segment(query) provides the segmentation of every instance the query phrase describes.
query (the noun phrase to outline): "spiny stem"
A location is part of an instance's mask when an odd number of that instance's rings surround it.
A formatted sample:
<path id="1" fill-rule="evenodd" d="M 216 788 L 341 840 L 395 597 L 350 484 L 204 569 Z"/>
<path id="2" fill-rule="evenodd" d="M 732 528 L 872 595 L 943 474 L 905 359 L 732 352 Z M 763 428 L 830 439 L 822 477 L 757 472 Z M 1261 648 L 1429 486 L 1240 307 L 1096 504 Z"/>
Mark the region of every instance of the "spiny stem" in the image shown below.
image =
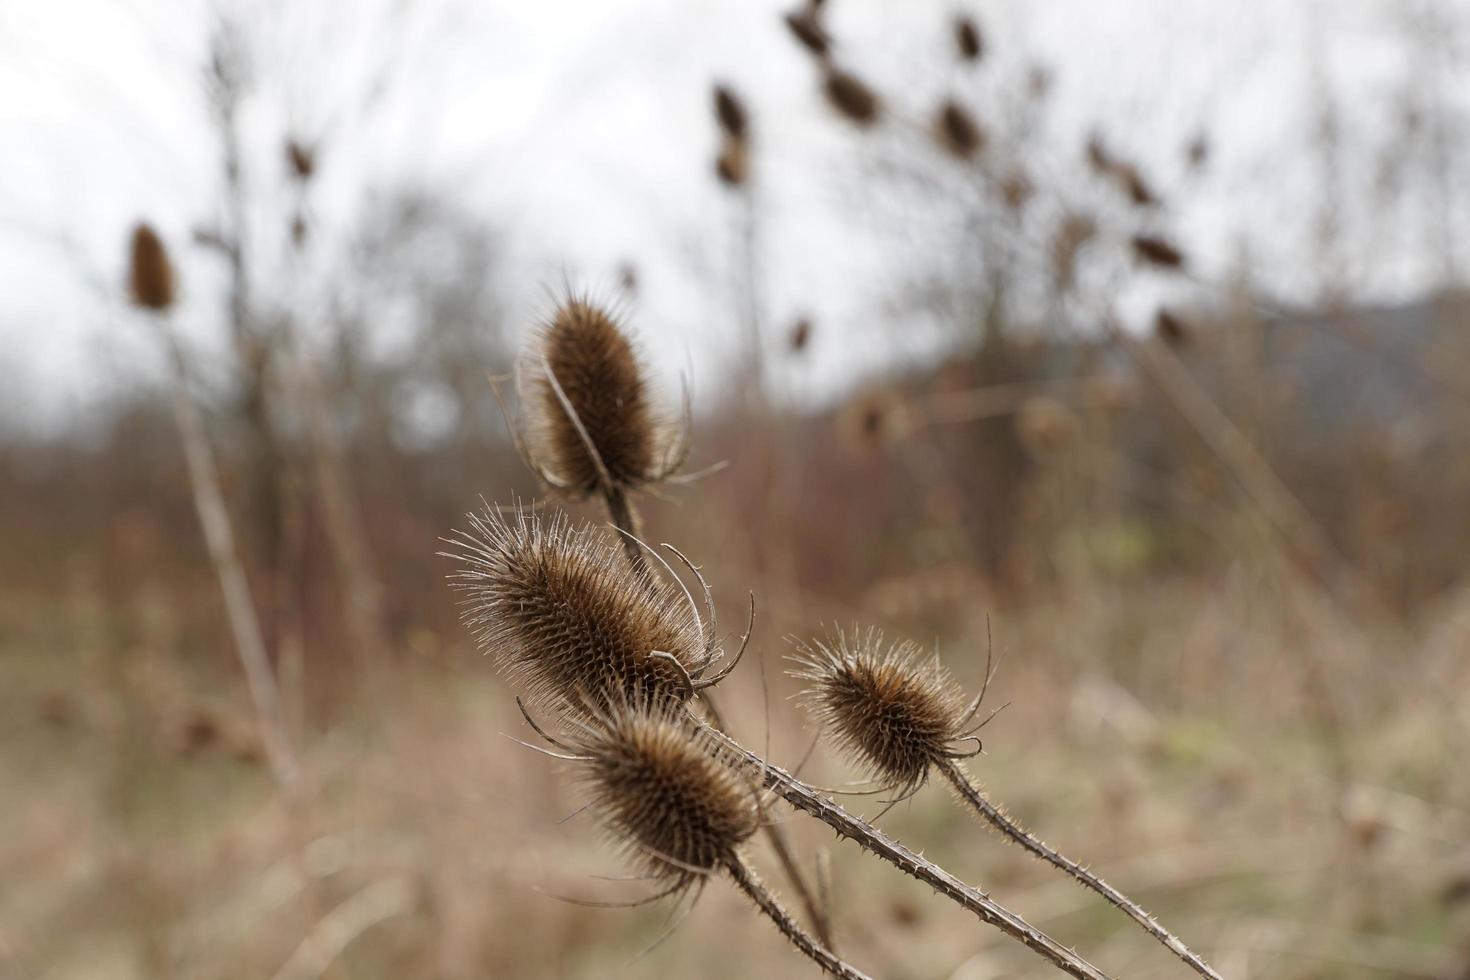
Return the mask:
<path id="1" fill-rule="evenodd" d="M 991 899 L 987 894 L 963 882 L 942 868 L 926 860 L 778 767 L 768 763 L 720 731 L 700 722 L 700 727 L 747 766 L 759 773 L 763 783 L 797 809 L 821 820 L 843 837 L 851 838 L 858 845 L 926 884 L 1048 960 L 1068 975 L 1086 980 L 1108 980 L 1107 976 L 1078 955 Z"/>
<path id="2" fill-rule="evenodd" d="M 736 884 L 778 928 L 797 949 L 822 967 L 828 974 L 848 980 L 872 980 L 868 976 L 838 958 L 804 930 L 765 887 L 752 870 L 737 858 L 728 862 L 727 869 Z"/>
<path id="3" fill-rule="evenodd" d="M 937 765 L 940 771 L 974 810 L 1010 840 L 1036 856 L 1062 870 L 1084 886 L 1096 892 L 1135 921 L 1199 974 L 1212 980 L 1221 980 L 1221 976 L 1177 937 L 1166 930 L 1140 906 L 1084 867 L 1062 855 L 1012 821 L 994 804 L 985 797 L 983 793 L 954 761 L 944 760 Z"/>
<path id="4" fill-rule="evenodd" d="M 640 534 L 640 523 L 636 509 L 624 489 L 614 485 L 604 486 L 603 495 L 611 523 L 623 532 L 620 536 L 628 562 L 645 586 L 652 586 L 652 577 L 638 539 Z"/>

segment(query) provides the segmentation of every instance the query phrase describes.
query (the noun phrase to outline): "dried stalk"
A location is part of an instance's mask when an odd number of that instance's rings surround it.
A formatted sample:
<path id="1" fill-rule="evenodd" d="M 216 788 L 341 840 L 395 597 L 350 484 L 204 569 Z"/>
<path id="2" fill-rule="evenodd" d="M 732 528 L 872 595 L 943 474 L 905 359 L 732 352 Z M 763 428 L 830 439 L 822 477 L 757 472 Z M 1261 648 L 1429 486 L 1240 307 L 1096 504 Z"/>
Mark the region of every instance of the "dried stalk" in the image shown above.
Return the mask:
<path id="1" fill-rule="evenodd" d="M 797 809 L 826 823 L 841 837 L 850 838 L 862 848 L 892 864 L 905 873 L 921 881 L 1043 957 L 1068 975 L 1086 980 L 1107 980 L 1107 976 L 1078 955 L 991 899 L 988 895 L 964 883 L 942 868 L 925 859 L 789 774 L 741 746 L 727 735 L 707 725 L 700 726 L 709 736 L 758 774 L 763 784 Z"/>
<path id="2" fill-rule="evenodd" d="M 1034 855 L 1064 871 L 1085 887 L 1096 892 L 1135 921 L 1199 974 L 1212 980 L 1222 980 L 1219 974 L 1186 946 L 1180 939 L 1165 929 L 1144 909 L 1090 871 L 1062 855 L 1012 821 L 982 793 L 955 761 L 946 759 L 935 763 L 936 767 L 952 784 L 965 802 L 1006 837 Z"/>
<path id="3" fill-rule="evenodd" d="M 282 718 L 279 699 L 261 631 L 235 544 L 214 460 L 199 411 L 188 391 L 188 371 L 183 351 L 167 320 L 157 318 L 167 347 L 174 412 L 185 454 L 194 502 L 203 529 L 210 558 L 220 582 L 228 618 L 259 722 L 264 746 L 275 779 L 283 788 L 292 786 L 298 775 L 298 767 Z"/>
<path id="4" fill-rule="evenodd" d="M 782 907 L 750 868 L 738 859 L 728 863 L 726 868 L 738 887 L 749 897 L 799 951 L 820 965 L 828 974 L 848 980 L 870 980 L 868 976 L 842 961 L 810 935 L 806 933 L 789 913 Z"/>

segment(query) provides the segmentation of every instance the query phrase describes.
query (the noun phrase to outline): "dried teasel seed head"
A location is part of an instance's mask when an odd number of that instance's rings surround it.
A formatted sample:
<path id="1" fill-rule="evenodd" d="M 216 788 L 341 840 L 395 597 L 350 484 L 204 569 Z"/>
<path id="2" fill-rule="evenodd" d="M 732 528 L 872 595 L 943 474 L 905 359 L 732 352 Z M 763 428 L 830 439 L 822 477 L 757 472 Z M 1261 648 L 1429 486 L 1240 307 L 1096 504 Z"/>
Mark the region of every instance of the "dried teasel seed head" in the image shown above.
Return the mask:
<path id="1" fill-rule="evenodd" d="M 564 300 L 521 355 L 517 371 L 517 385 L 524 413 L 523 438 L 530 464 L 549 485 L 573 497 L 610 489 L 629 490 L 664 480 L 683 464 L 688 446 L 685 427 L 662 416 L 652 402 L 644 367 L 627 335 L 613 314 L 584 296 L 576 295 Z"/>
<path id="2" fill-rule="evenodd" d="M 716 160 L 715 171 L 721 182 L 731 187 L 740 187 L 746 183 L 749 173 L 749 158 L 745 142 L 743 140 L 727 137 L 722 151 Z"/>
<path id="3" fill-rule="evenodd" d="M 799 354 L 805 351 L 810 342 L 813 326 L 811 319 L 807 317 L 800 317 L 791 329 L 788 341 L 788 346 L 792 353 Z"/>
<path id="4" fill-rule="evenodd" d="M 1155 332 L 1160 340 L 1172 347 L 1178 348 L 1187 347 L 1192 338 L 1192 330 L 1186 324 L 1183 319 L 1166 308 L 1160 308 L 1157 312 L 1155 318 Z"/>
<path id="5" fill-rule="evenodd" d="M 801 697 L 809 711 L 837 745 L 886 788 L 903 798 L 923 785 L 932 764 L 957 756 L 955 741 L 964 738 L 970 712 L 962 691 L 938 661 L 912 642 L 885 643 L 882 633 L 871 629 L 850 635 L 841 631 L 810 643 L 798 642 L 792 658 L 792 675 L 808 684 Z"/>
<path id="6" fill-rule="evenodd" d="M 837 427 L 841 441 L 856 452 L 871 452 L 906 437 L 916 425 L 910 405 L 899 391 L 884 387 L 870 387 L 859 392 L 844 405 L 837 416 Z"/>
<path id="7" fill-rule="evenodd" d="M 662 698 L 681 702 L 689 697 L 688 677 L 698 677 L 711 656 L 692 600 L 682 589 L 663 580 L 645 582 L 625 560 L 621 547 L 590 527 L 574 529 L 563 516 L 546 521 L 524 511 L 510 521 L 490 509 L 469 516 L 469 530 L 456 532 L 447 556 L 461 562 L 461 569 L 451 576 L 453 585 L 465 594 L 461 616 L 482 651 L 494 655 L 499 669 L 523 686 L 532 698 L 544 702 L 605 704 L 615 698 Z"/>
<path id="8" fill-rule="evenodd" d="M 830 45 L 830 38 L 819 22 L 817 9 L 809 7 L 803 10 L 786 13 L 784 20 L 793 37 L 811 53 L 819 58 L 824 58 L 828 53 Z"/>
<path id="9" fill-rule="evenodd" d="M 978 61 L 983 55 L 983 37 L 976 22 L 970 17 L 961 15 L 955 18 L 953 27 L 955 44 L 959 55 L 962 60 L 968 62 Z"/>
<path id="10" fill-rule="evenodd" d="M 850 72 L 831 67 L 825 74 L 823 89 L 829 104 L 838 112 L 859 126 L 867 127 L 875 123 L 880 113 L 881 105 L 879 98 L 860 78 Z"/>
<path id="11" fill-rule="evenodd" d="M 1113 172 L 1115 178 L 1133 203 L 1140 207 L 1149 207 L 1158 203 L 1158 198 L 1135 165 L 1121 162 L 1114 165 Z"/>
<path id="12" fill-rule="evenodd" d="M 130 294 L 134 303 L 143 308 L 159 311 L 165 310 L 172 306 L 176 297 L 175 279 L 173 269 L 161 239 L 150 225 L 141 222 L 134 229 L 131 239 L 129 271 Z"/>
<path id="13" fill-rule="evenodd" d="M 714 109 L 719 126 L 726 136 L 733 140 L 742 140 L 746 136 L 748 124 L 748 116 L 743 103 L 729 86 L 722 84 L 716 84 L 713 89 Z"/>
<path id="14" fill-rule="evenodd" d="M 286 159 L 294 177 L 303 182 L 308 181 L 314 175 L 316 167 L 315 151 L 301 140 L 292 139 L 287 141 L 286 150 Z"/>
<path id="15" fill-rule="evenodd" d="M 936 134 L 942 146 L 957 159 L 967 159 L 983 148 L 985 140 L 984 133 L 967 110 L 955 100 L 949 98 L 941 106 L 935 122 Z"/>
<path id="16" fill-rule="evenodd" d="M 691 729 L 686 713 L 676 705 L 635 701 L 616 703 L 573 725 L 565 745 L 579 758 L 583 780 L 590 790 L 592 809 L 639 869 L 652 877 L 685 886 L 736 861 L 740 847 L 760 828 L 760 813 L 752 787 L 709 736 Z"/>
<path id="17" fill-rule="evenodd" d="M 1137 234 L 1131 240 L 1132 248 L 1137 258 L 1142 262 L 1169 269 L 1181 269 L 1185 263 L 1185 256 L 1175 245 L 1161 237 L 1145 234 Z"/>

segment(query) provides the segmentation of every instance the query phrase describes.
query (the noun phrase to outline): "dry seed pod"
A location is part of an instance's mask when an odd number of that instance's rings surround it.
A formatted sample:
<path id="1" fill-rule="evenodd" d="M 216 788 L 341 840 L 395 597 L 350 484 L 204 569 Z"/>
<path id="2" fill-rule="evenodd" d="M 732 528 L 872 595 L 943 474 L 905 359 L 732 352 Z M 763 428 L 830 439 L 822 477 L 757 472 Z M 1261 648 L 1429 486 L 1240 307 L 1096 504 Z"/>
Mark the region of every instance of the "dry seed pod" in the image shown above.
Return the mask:
<path id="1" fill-rule="evenodd" d="M 1181 318 L 1167 309 L 1162 308 L 1157 311 L 1155 319 L 1155 331 L 1160 340 L 1172 347 L 1177 348 L 1187 346 L 1191 339 L 1191 331 Z"/>
<path id="2" fill-rule="evenodd" d="M 818 20 L 817 10 L 809 9 L 788 13 L 784 18 L 787 27 L 798 42 L 810 52 L 820 58 L 827 56 L 830 44 L 830 39 Z"/>
<path id="3" fill-rule="evenodd" d="M 823 89 L 829 104 L 841 114 L 858 125 L 865 127 L 871 125 L 877 120 L 881 108 L 878 96 L 855 74 L 831 67 L 825 74 Z"/>
<path id="4" fill-rule="evenodd" d="M 789 336 L 788 345 L 792 353 L 799 354 L 803 352 L 809 344 L 813 328 L 811 318 L 803 317 L 796 321 L 792 328 Z"/>
<path id="5" fill-rule="evenodd" d="M 1176 269 L 1182 268 L 1185 262 L 1184 254 L 1169 241 L 1161 237 L 1151 235 L 1139 234 L 1132 238 L 1131 243 L 1135 254 L 1140 261 L 1165 268 Z"/>
<path id="6" fill-rule="evenodd" d="M 624 330 L 608 311 L 584 297 L 574 296 L 563 302 L 522 355 L 517 371 L 517 386 L 525 416 L 522 437 L 529 464 L 551 486 L 574 497 L 600 492 L 630 490 L 665 479 L 681 467 L 688 452 L 687 427 L 660 416 L 651 402 L 644 368 Z"/>
<path id="7" fill-rule="evenodd" d="M 716 84 L 713 89 L 714 105 L 717 120 L 722 131 L 731 139 L 742 140 L 747 133 L 748 117 L 742 102 L 732 89 L 722 84 Z"/>
<path id="8" fill-rule="evenodd" d="M 897 799 L 907 798 L 925 784 L 931 766 L 945 760 L 967 757 L 975 753 L 957 748 L 957 744 L 975 738 L 969 729 L 979 701 L 970 706 L 945 668 L 910 641 L 886 645 L 880 632 L 871 629 L 850 636 L 843 632 L 809 644 L 800 643 L 792 660 L 797 666 L 791 674 L 811 684 L 802 697 L 820 724 L 831 737 Z"/>
<path id="9" fill-rule="evenodd" d="M 885 646 L 881 634 L 871 630 L 851 638 L 843 634 L 810 645 L 798 644 L 793 675 L 811 683 L 803 695 L 824 729 L 831 731 L 839 745 L 855 757 L 883 787 L 895 794 L 890 806 L 916 793 L 926 782 L 931 769 L 937 770 L 959 793 L 961 800 L 1011 841 L 1063 871 L 1116 906 L 1203 976 L 1220 980 L 1217 973 L 1142 908 L 1082 866 L 1060 854 L 1006 816 L 969 778 L 958 760 L 974 757 L 980 750 L 979 731 L 994 713 L 975 723 L 989 680 L 969 703 L 936 657 L 926 657 L 920 647 L 907 641 Z M 962 743 L 974 746 L 960 751 Z"/>
<path id="10" fill-rule="evenodd" d="M 482 650 L 495 656 L 498 667 L 540 701 L 605 703 L 610 698 L 664 697 L 681 702 L 724 677 L 739 659 L 739 653 L 712 678 L 703 678 L 717 656 L 713 619 L 707 631 L 687 590 L 666 580 L 644 579 L 623 559 L 618 545 L 589 527 L 575 530 L 563 516 L 544 522 L 534 514 L 521 513 L 512 522 L 489 510 L 469 516 L 470 530 L 455 532 L 447 556 L 463 564 L 450 579 L 466 595 L 461 616 Z"/>
<path id="11" fill-rule="evenodd" d="M 592 793 L 593 808 L 616 837 L 625 844 L 630 858 L 648 875 L 683 888 L 737 860 L 739 847 L 759 829 L 760 819 L 753 790 L 718 745 L 704 732 L 692 730 L 685 712 L 679 706 L 664 702 L 651 704 L 618 703 L 593 713 L 586 722 L 576 723 L 566 747 L 584 758 L 583 776 Z"/>
<path id="12" fill-rule="evenodd" d="M 745 141 L 727 137 L 724 147 L 716 162 L 715 171 L 722 183 L 732 187 L 742 186 L 748 178 L 748 157 Z"/>
<path id="13" fill-rule="evenodd" d="M 745 863 L 740 849 L 763 823 L 756 787 L 742 772 L 744 759 L 705 727 L 693 725 L 683 709 L 666 701 L 615 700 L 569 721 L 570 734 L 561 740 L 548 735 L 527 715 L 527 721 L 557 752 L 549 753 L 579 764 L 583 781 L 591 789 L 590 809 L 645 877 L 665 886 L 638 904 L 672 895 L 681 896 L 723 871 L 797 949 L 833 976 L 848 980 L 869 980 L 806 932 Z"/>
<path id="14" fill-rule="evenodd" d="M 175 301 L 175 282 L 173 270 L 163 243 L 152 227 L 141 222 L 133 231 L 131 242 L 129 276 L 130 293 L 133 300 L 140 307 L 160 311 L 168 309 Z"/>
<path id="15" fill-rule="evenodd" d="M 304 143 L 296 139 L 292 139 L 287 141 L 286 150 L 286 158 L 295 178 L 304 182 L 310 179 L 315 172 L 316 164 L 314 151 Z"/>
<path id="16" fill-rule="evenodd" d="M 984 147 L 984 134 L 967 110 L 954 99 L 944 101 L 936 120 L 936 133 L 941 143 L 948 152 L 960 159 L 968 159 Z"/>
<path id="17" fill-rule="evenodd" d="M 983 53 L 983 38 L 975 21 L 967 16 L 958 16 L 954 22 L 954 37 L 957 50 L 961 59 L 967 62 L 974 62 L 980 59 Z"/>

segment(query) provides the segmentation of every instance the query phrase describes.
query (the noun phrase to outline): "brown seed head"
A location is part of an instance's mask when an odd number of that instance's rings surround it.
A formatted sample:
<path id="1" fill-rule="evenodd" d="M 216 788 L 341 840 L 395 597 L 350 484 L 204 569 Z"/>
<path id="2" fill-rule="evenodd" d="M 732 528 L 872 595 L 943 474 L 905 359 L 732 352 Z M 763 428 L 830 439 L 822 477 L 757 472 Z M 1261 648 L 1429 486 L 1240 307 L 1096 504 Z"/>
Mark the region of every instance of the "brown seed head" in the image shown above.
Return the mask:
<path id="1" fill-rule="evenodd" d="M 1155 331 L 1160 340 L 1173 347 L 1180 348 L 1187 346 L 1192 338 L 1192 331 L 1179 316 L 1165 308 L 1161 308 L 1156 312 L 1155 323 Z"/>
<path id="2" fill-rule="evenodd" d="M 786 25 L 796 40 L 810 52 L 820 58 L 827 56 L 830 44 L 830 38 L 819 22 L 817 10 L 812 8 L 786 14 L 784 18 Z"/>
<path id="3" fill-rule="evenodd" d="M 810 644 L 797 644 L 792 675 L 809 683 L 801 698 L 819 723 L 837 743 L 886 788 L 902 797 L 922 786 L 933 763 L 957 756 L 952 743 L 963 737 L 969 712 L 962 692 L 945 669 L 910 641 L 886 645 L 880 632 L 872 630 L 850 636 L 842 632 Z"/>
<path id="4" fill-rule="evenodd" d="M 683 708 L 667 704 L 635 704 L 615 704 L 577 727 L 567 744 L 582 760 L 584 778 L 591 790 L 593 809 L 637 865 L 649 876 L 690 885 L 703 874 L 719 871 L 736 859 L 740 847 L 760 828 L 760 816 L 752 788 L 708 736 L 692 730 Z"/>
<path id="5" fill-rule="evenodd" d="M 1140 261 L 1165 268 L 1178 269 L 1184 266 L 1185 258 L 1182 252 L 1169 241 L 1161 237 L 1139 233 L 1132 238 L 1131 243 L 1135 254 Z"/>
<path id="6" fill-rule="evenodd" d="M 730 87 L 723 84 L 716 84 L 713 89 L 714 105 L 717 120 L 722 131 L 731 139 L 742 140 L 747 133 L 748 117 L 742 102 Z"/>
<path id="7" fill-rule="evenodd" d="M 968 111 L 954 99 L 948 99 L 941 106 L 936 121 L 936 133 L 943 147 L 956 158 L 967 159 L 983 148 L 985 140 L 983 132 Z"/>
<path id="8" fill-rule="evenodd" d="M 967 62 L 974 62 L 980 59 L 983 53 L 983 38 L 978 26 L 974 20 L 967 16 L 958 16 L 954 22 L 954 37 L 957 50 L 961 59 Z"/>
<path id="9" fill-rule="evenodd" d="M 812 320 L 807 317 L 802 317 L 796 321 L 791 330 L 788 343 L 792 353 L 799 354 L 805 351 L 810 341 L 812 330 Z"/>
<path id="10" fill-rule="evenodd" d="M 574 529 L 563 516 L 546 521 L 524 511 L 511 523 L 489 509 L 469 516 L 471 530 L 455 532 L 450 554 L 464 566 L 450 578 L 465 595 L 462 617 L 482 650 L 495 656 L 499 669 L 521 684 L 534 699 L 545 702 L 606 704 L 614 698 L 666 698 L 680 702 L 690 695 L 680 670 L 654 652 L 662 651 L 696 677 L 706 658 L 701 625 L 685 592 L 663 580 L 647 586 L 625 560 L 622 549 L 589 527 Z"/>
<path id="11" fill-rule="evenodd" d="M 824 92 L 829 103 L 834 109 L 853 122 L 864 127 L 872 125 L 878 118 L 881 107 L 879 98 L 862 80 L 852 73 L 835 68 L 828 68 L 824 81 Z"/>
<path id="12" fill-rule="evenodd" d="M 531 464 L 548 484 L 574 497 L 613 487 L 626 490 L 661 481 L 682 465 L 687 446 L 683 428 L 660 416 L 651 402 L 643 366 L 626 334 L 611 313 L 580 295 L 564 301 L 522 355 L 516 376 L 525 418 L 523 438 Z"/>
<path id="13" fill-rule="evenodd" d="M 139 307 L 160 311 L 168 309 L 175 301 L 175 278 L 165 247 L 156 232 L 147 223 L 141 223 L 132 231 L 129 278 L 131 298 Z"/>
<path id="14" fill-rule="evenodd" d="M 727 137 L 721 153 L 716 160 L 715 172 L 721 182 L 732 187 L 742 186 L 748 178 L 749 160 L 745 142 L 743 140 Z"/>
<path id="15" fill-rule="evenodd" d="M 287 161 L 295 178 L 303 182 L 308 181 L 314 174 L 316 167 L 315 153 L 311 147 L 296 138 L 287 141 L 286 150 Z"/>
<path id="16" fill-rule="evenodd" d="M 1158 199 L 1142 175 L 1141 171 L 1133 164 L 1118 162 L 1113 169 L 1113 175 L 1134 204 L 1141 207 L 1147 207 L 1158 203 Z"/>

